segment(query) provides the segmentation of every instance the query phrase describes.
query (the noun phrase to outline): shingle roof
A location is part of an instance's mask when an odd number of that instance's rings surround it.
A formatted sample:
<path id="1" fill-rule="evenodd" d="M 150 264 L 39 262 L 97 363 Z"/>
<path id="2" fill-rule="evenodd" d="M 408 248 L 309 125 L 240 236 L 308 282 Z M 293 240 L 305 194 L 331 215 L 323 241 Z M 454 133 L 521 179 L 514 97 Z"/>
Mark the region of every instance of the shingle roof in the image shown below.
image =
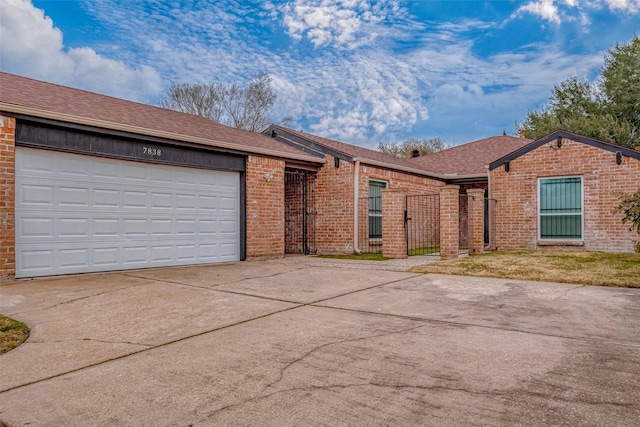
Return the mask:
<path id="1" fill-rule="evenodd" d="M 273 125 L 264 132 L 268 132 L 272 129 L 285 131 L 298 137 L 330 149 L 351 158 L 356 158 L 366 163 L 367 160 L 379 163 L 383 163 L 387 164 L 389 168 L 399 167 L 415 169 L 424 169 L 419 167 L 409 159 L 402 158 L 397 156 L 334 140 L 277 125 Z M 425 172 L 433 172 L 426 169 Z"/>
<path id="2" fill-rule="evenodd" d="M 509 136 L 494 136 L 453 147 L 442 151 L 411 159 L 410 160 L 414 167 L 445 175 L 470 175 L 487 176 L 487 165 L 533 142 L 533 140 Z"/>
<path id="3" fill-rule="evenodd" d="M 88 124 L 109 129 L 125 130 L 145 135 L 162 136 L 171 139 L 195 142 L 206 145 L 256 153 L 279 155 L 285 158 L 292 158 L 319 162 L 325 160 L 312 157 L 296 148 L 280 142 L 263 134 L 228 127 L 199 116 L 191 115 L 161 108 L 40 81 L 6 73 L 0 71 L 0 110 L 37 117 L 48 118 L 75 123 Z"/>

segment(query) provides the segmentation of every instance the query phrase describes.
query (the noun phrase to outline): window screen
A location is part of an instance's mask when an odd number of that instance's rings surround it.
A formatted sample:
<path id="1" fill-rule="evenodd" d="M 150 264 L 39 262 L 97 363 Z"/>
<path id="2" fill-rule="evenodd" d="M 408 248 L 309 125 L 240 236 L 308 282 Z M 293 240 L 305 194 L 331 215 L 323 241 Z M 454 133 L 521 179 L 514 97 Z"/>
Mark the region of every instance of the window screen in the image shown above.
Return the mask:
<path id="1" fill-rule="evenodd" d="M 378 239 L 382 238 L 382 190 L 387 186 L 386 182 L 376 181 L 369 181 L 369 239 Z"/>
<path id="2" fill-rule="evenodd" d="M 582 203 L 582 177 L 563 177 L 561 178 L 545 178 L 539 180 L 539 230 L 541 239 L 582 239 L 583 208 Z"/>

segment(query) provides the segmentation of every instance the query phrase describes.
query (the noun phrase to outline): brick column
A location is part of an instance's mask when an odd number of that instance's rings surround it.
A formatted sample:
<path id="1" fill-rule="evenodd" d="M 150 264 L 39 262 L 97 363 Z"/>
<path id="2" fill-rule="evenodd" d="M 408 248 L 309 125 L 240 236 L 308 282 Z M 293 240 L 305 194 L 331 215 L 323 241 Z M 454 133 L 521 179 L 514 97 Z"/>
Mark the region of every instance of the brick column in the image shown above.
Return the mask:
<path id="1" fill-rule="evenodd" d="M 459 251 L 459 185 L 447 185 L 440 188 L 440 248 L 441 260 L 457 259 Z"/>
<path id="2" fill-rule="evenodd" d="M 471 221 L 471 226 L 469 240 L 469 255 L 483 253 L 484 245 L 484 197 L 485 189 L 468 189 L 467 192 L 470 204 L 469 209 Z"/>
<path id="3" fill-rule="evenodd" d="M 402 189 L 382 189 L 382 248 L 384 257 L 393 258 L 407 258 L 407 251 L 405 230 L 404 213 L 406 206 L 406 191 Z"/>
<path id="4" fill-rule="evenodd" d="M 0 116 L 0 281 L 12 278 L 15 274 L 15 124 L 16 126 L 15 118 L 3 116 Z"/>

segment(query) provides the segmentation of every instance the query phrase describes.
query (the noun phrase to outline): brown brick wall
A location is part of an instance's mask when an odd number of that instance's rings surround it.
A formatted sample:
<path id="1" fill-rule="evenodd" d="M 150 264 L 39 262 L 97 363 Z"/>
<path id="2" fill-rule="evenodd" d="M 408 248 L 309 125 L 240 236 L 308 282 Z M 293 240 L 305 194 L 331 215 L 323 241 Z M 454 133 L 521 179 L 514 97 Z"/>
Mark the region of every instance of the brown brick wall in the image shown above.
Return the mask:
<path id="1" fill-rule="evenodd" d="M 0 281 L 15 276 L 15 124 L 16 126 L 15 118 L 3 116 L 0 116 Z"/>
<path id="2" fill-rule="evenodd" d="M 460 198 L 459 192 L 460 190 L 458 185 L 446 185 L 440 189 L 440 252 L 442 260 L 453 259 L 458 258 L 459 252 Z"/>
<path id="3" fill-rule="evenodd" d="M 272 159 L 256 156 L 249 156 L 246 165 L 246 187 L 247 235 L 246 239 L 247 259 L 251 259 L 271 257 L 282 257 L 284 253 L 284 172 L 285 164 L 283 160 Z M 266 174 L 271 176 L 270 181 L 265 178 Z"/>
<path id="4" fill-rule="evenodd" d="M 406 204 L 406 190 L 401 188 L 390 189 L 382 190 L 382 248 L 384 257 L 393 258 L 407 258 L 407 243 L 405 238 L 404 221 L 404 212 Z"/>
<path id="5" fill-rule="evenodd" d="M 316 190 L 316 204 L 318 214 L 316 218 L 316 242 L 319 253 L 353 253 L 353 192 L 354 170 L 355 164 L 341 161 L 339 169 L 334 167 L 334 157 L 326 155 L 327 161 L 319 172 Z M 364 198 L 369 196 L 369 181 L 373 179 L 387 181 L 389 189 L 401 188 L 406 190 L 406 194 L 437 194 L 443 183 L 437 180 L 392 170 L 361 164 L 359 176 L 359 197 Z M 364 214 L 359 210 L 359 222 L 368 220 L 368 213 Z M 367 226 L 360 225 L 360 233 Z"/>
<path id="6" fill-rule="evenodd" d="M 537 237 L 537 206 L 538 177 L 583 176 L 584 245 L 578 247 L 586 250 L 619 251 L 628 252 L 633 251 L 633 240 L 638 238 L 637 234 L 628 230 L 628 226 L 622 224 L 620 214 L 613 215 L 613 211 L 618 202 L 614 192 L 635 192 L 640 186 L 640 161 L 623 156 L 622 165 L 617 165 L 615 153 L 570 140 L 564 139 L 561 148 L 553 148 L 544 145 L 510 162 L 510 172 L 505 172 L 502 166 L 490 172 L 490 198 L 497 200 L 496 227 L 496 244 L 498 249 L 531 249 L 549 246 L 539 244 Z"/>
<path id="7" fill-rule="evenodd" d="M 481 189 L 468 189 L 467 191 L 468 197 L 468 205 L 470 205 L 471 215 L 471 223 L 469 241 L 469 254 L 478 254 L 483 252 L 484 246 L 484 189 L 480 188 Z"/>
<path id="8" fill-rule="evenodd" d="M 316 244 L 319 254 L 344 253 L 353 253 L 353 179 L 354 164 L 341 160 L 339 168 L 334 168 L 334 157 L 326 155 L 327 161 L 318 173 L 316 188 L 316 207 L 317 211 L 316 222 Z"/>

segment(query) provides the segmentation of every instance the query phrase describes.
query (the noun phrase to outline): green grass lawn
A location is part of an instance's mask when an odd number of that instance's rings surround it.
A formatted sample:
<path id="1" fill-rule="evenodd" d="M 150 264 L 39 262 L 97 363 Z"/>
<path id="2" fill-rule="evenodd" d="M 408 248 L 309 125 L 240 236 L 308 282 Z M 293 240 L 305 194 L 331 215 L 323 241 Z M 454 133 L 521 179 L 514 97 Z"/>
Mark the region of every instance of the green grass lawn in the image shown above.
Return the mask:
<path id="1" fill-rule="evenodd" d="M 338 259 L 356 260 L 377 261 L 383 261 L 391 258 L 385 258 L 382 253 L 365 253 L 357 254 L 347 254 L 325 255 L 318 255 L 317 257 L 321 258 Z"/>
<path id="2" fill-rule="evenodd" d="M 440 252 L 440 247 L 438 246 L 427 246 L 429 247 L 425 247 L 410 249 L 408 251 L 408 255 L 410 256 L 435 254 Z"/>
<path id="3" fill-rule="evenodd" d="M 30 331 L 28 327 L 23 323 L 17 321 L 5 316 L 0 315 L 0 354 L 5 353 L 21 344 L 23 342 L 28 338 Z"/>
<path id="4" fill-rule="evenodd" d="M 570 283 L 590 285 L 629 287 L 640 288 L 640 254 L 634 253 L 617 253 L 538 250 L 536 251 L 503 252 L 489 252 L 460 259 L 433 263 L 412 268 L 411 272 L 432 273 L 503 278 Z"/>

